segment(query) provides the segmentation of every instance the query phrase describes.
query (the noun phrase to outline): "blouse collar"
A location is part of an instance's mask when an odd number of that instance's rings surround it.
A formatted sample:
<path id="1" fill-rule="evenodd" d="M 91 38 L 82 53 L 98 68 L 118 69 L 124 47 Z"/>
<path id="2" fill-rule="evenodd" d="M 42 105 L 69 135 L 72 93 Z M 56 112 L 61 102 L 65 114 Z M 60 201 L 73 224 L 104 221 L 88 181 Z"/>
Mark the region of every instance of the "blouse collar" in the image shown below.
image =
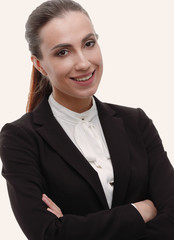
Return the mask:
<path id="1" fill-rule="evenodd" d="M 92 97 L 92 107 L 88 110 L 84 112 L 80 113 L 75 112 L 65 107 L 59 103 L 55 100 L 52 94 L 49 97 L 48 101 L 52 110 L 53 113 L 56 118 L 61 118 L 63 121 L 68 122 L 75 124 L 79 123 L 81 121 L 91 122 L 98 114 L 98 113 L 95 100 Z"/>

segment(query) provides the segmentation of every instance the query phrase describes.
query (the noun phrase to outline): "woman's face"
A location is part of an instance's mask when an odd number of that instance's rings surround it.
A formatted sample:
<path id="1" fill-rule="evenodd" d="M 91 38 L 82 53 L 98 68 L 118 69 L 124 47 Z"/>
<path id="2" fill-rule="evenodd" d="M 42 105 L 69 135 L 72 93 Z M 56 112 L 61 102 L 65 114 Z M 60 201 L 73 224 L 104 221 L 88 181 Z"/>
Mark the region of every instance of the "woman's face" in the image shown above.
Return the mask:
<path id="1" fill-rule="evenodd" d="M 73 101 L 76 99 L 90 99 L 97 89 L 102 75 L 103 67 L 102 58 L 100 50 L 92 23 L 85 14 L 78 12 L 70 12 L 59 18 L 54 18 L 42 28 L 40 32 L 41 44 L 41 50 L 43 57 L 41 60 L 37 60 L 37 66 L 40 66 L 45 75 L 49 78 L 53 89 L 53 96 L 59 103 L 63 104 L 68 101 Z"/>

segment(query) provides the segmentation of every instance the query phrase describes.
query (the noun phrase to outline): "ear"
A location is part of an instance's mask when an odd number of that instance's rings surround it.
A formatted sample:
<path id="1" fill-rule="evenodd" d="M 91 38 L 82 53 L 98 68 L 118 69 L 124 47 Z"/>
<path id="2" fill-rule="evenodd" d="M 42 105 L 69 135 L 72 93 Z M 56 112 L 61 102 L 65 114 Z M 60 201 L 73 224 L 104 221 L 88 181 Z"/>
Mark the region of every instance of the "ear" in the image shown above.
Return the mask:
<path id="1" fill-rule="evenodd" d="M 41 62 L 40 61 L 36 56 L 32 55 L 31 57 L 31 61 L 32 61 L 34 66 L 42 75 L 47 76 L 47 73 L 46 72 L 41 65 Z"/>

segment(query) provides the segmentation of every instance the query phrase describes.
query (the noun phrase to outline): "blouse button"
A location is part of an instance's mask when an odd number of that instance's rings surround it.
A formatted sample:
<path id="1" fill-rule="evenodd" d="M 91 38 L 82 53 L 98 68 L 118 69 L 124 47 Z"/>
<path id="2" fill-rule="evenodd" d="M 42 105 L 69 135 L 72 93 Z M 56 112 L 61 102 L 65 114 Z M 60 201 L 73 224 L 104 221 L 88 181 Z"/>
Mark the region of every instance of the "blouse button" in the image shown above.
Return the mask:
<path id="1" fill-rule="evenodd" d="M 112 186 L 114 186 L 114 181 L 112 180 L 108 183 Z"/>

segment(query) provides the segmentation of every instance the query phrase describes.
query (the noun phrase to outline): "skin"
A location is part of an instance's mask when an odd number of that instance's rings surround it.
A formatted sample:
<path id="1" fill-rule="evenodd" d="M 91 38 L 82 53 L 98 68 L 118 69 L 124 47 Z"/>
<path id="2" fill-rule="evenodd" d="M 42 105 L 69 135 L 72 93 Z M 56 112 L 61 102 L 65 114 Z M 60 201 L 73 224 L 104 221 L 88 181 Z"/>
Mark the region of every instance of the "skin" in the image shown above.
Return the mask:
<path id="1" fill-rule="evenodd" d="M 53 89 L 53 96 L 55 100 L 70 110 L 77 112 L 82 112 L 87 110 L 91 107 L 92 101 L 92 97 L 97 90 L 103 71 L 103 65 L 102 58 L 95 31 L 91 22 L 85 14 L 78 12 L 69 12 L 60 18 L 54 18 L 42 28 L 40 32 L 41 44 L 40 48 L 43 56 L 42 59 L 38 59 L 36 56 L 32 56 L 31 58 L 35 67 L 44 75 L 48 77 Z M 145 222 L 152 220 L 157 215 L 157 211 L 152 201 L 150 200 L 146 200 L 134 203 L 137 210 L 140 214 Z M 50 198 L 43 194 L 42 197 L 42 201 L 48 206 L 47 210 L 57 216 L 59 218 L 64 216 L 61 210 Z M 88 82 L 79 82 L 74 79 L 81 79 L 92 75 L 90 74 L 94 73 Z"/>
<path id="2" fill-rule="evenodd" d="M 61 210 L 49 197 L 45 194 L 43 194 L 42 197 L 42 201 L 48 206 L 47 211 L 51 212 L 52 213 L 58 217 L 58 218 L 63 217 L 62 211 Z"/>
<path id="3" fill-rule="evenodd" d="M 151 220 L 157 216 L 157 210 L 152 201 L 147 199 L 147 200 L 142 201 L 135 203 L 134 203 L 137 210 L 138 210 L 142 217 L 145 223 L 149 222 Z"/>
<path id="4" fill-rule="evenodd" d="M 40 46 L 43 58 L 39 59 L 33 56 L 31 58 L 35 67 L 44 75 L 48 77 L 53 89 L 53 96 L 55 100 L 72 111 L 81 112 L 88 110 L 91 106 L 91 98 L 95 93 L 99 85 L 103 70 L 103 65 L 101 52 L 97 41 L 97 37 L 91 21 L 85 14 L 78 12 L 69 12 L 60 18 L 54 18 L 41 29 L 40 36 L 42 42 Z M 75 78 L 83 78 L 92 74 L 94 72 L 93 81 L 82 83 L 73 80 Z"/>

